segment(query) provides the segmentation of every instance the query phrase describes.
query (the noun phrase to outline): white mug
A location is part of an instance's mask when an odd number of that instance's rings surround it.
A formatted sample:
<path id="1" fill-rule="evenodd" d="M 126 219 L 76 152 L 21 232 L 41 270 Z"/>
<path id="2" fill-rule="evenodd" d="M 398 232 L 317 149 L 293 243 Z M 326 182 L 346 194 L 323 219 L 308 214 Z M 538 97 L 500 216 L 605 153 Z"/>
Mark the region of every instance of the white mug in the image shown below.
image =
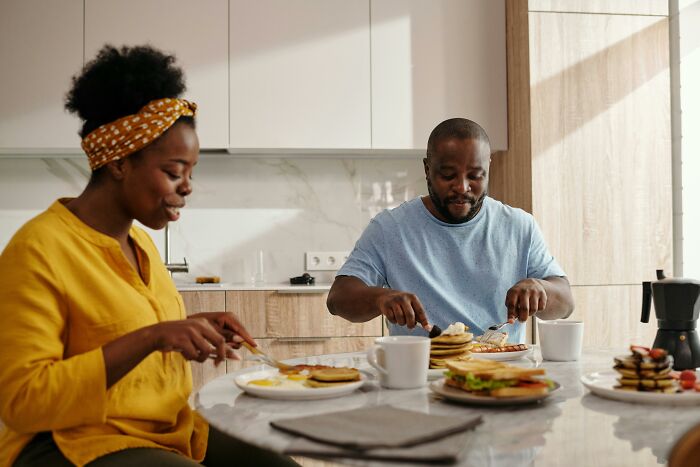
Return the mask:
<path id="1" fill-rule="evenodd" d="M 555 361 L 575 361 L 580 359 L 583 340 L 583 334 L 584 326 L 582 321 L 558 320 L 544 321 L 546 320 L 537 320 L 538 337 L 542 358 L 546 360 Z"/>
<path id="2" fill-rule="evenodd" d="M 378 370 L 380 384 L 385 387 L 395 389 L 406 389 L 422 387 L 427 383 L 430 349 L 430 338 L 421 336 L 386 336 L 375 339 L 375 345 L 368 350 L 367 358 L 370 364 Z"/>

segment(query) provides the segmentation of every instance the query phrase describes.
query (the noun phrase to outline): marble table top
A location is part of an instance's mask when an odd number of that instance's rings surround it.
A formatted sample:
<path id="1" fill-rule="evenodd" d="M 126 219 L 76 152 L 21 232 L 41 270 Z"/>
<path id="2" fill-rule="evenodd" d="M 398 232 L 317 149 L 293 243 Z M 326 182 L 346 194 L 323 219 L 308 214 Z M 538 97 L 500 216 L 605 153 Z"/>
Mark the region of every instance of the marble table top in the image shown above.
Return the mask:
<path id="1" fill-rule="evenodd" d="M 370 380 L 360 389 L 347 396 L 331 399 L 307 401 L 284 401 L 263 399 L 249 396 L 236 387 L 233 380 L 239 374 L 264 368 L 259 366 L 224 375 L 211 381 L 198 392 L 195 401 L 198 410 L 212 425 L 229 434 L 259 446 L 281 452 L 294 438 L 271 427 L 269 421 L 385 404 L 430 414 L 459 416 L 482 415 L 484 421 L 469 438 L 460 466 L 516 467 L 521 466 L 647 466 L 665 464 L 670 451 L 677 440 L 691 427 L 700 423 L 700 408 L 634 404 L 604 399 L 590 393 L 580 382 L 581 375 L 611 369 L 613 356 L 627 353 L 625 349 L 585 349 L 579 362 L 544 362 L 536 348 L 531 357 L 510 363 L 526 366 L 541 366 L 547 370 L 547 376 L 563 386 L 542 403 L 531 405 L 489 408 L 449 403 L 433 393 L 428 387 L 410 390 L 392 390 L 381 388 L 376 380 Z M 343 365 L 369 369 L 364 353 L 347 353 L 288 360 L 295 363 Z M 345 461 L 353 465 L 383 465 L 376 462 Z"/>

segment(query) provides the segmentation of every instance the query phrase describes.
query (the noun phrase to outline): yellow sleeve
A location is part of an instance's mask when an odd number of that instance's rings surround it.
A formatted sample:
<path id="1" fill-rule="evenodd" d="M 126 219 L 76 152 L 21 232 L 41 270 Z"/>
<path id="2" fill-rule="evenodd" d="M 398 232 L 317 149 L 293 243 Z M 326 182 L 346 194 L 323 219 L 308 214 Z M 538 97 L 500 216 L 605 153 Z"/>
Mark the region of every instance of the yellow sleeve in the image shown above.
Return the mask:
<path id="1" fill-rule="evenodd" d="M 34 241 L 11 241 L 0 258 L 0 341 L 3 347 L 0 353 L 0 419 L 11 429 L 22 434 L 61 429 L 85 424 L 102 423 L 106 420 L 106 373 L 102 349 L 98 348 L 64 359 L 63 335 L 67 318 L 67 307 L 60 279 L 53 269 L 50 259 Z"/>

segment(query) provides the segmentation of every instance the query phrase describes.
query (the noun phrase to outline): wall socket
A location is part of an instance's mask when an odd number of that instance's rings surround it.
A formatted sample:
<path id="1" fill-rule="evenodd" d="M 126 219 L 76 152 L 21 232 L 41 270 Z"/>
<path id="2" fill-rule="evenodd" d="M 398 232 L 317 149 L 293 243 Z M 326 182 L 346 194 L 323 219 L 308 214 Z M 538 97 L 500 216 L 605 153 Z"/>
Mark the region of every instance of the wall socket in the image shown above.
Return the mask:
<path id="1" fill-rule="evenodd" d="M 306 264 L 306 271 L 336 271 L 344 264 L 348 257 L 350 252 L 348 251 L 335 251 L 331 252 L 305 252 Z"/>

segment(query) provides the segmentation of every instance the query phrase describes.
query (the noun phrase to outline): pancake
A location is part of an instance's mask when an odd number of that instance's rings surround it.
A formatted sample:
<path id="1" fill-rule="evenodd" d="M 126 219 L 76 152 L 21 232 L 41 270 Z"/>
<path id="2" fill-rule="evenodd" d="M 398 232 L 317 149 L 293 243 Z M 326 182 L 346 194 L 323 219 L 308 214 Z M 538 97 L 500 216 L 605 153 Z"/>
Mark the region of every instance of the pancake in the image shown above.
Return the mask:
<path id="1" fill-rule="evenodd" d="M 314 388 L 334 387 L 355 382 L 353 381 L 336 381 L 334 382 L 318 381 L 314 379 L 307 379 L 304 383 L 304 385 Z"/>
<path id="2" fill-rule="evenodd" d="M 437 337 L 431 339 L 431 344 L 444 344 L 453 345 L 466 344 L 473 339 L 473 333 L 463 333 L 465 334 L 449 335 L 441 335 Z"/>
<path id="3" fill-rule="evenodd" d="M 340 367 L 330 367 L 311 371 L 309 379 L 318 381 L 327 382 L 355 381 L 360 379 L 360 374 L 358 370 L 354 368 Z"/>
<path id="4" fill-rule="evenodd" d="M 433 356 L 448 355 L 455 354 L 459 354 L 469 352 L 468 345 L 458 346 L 458 347 L 442 349 L 434 349 L 431 347 L 430 351 L 430 355 Z"/>

